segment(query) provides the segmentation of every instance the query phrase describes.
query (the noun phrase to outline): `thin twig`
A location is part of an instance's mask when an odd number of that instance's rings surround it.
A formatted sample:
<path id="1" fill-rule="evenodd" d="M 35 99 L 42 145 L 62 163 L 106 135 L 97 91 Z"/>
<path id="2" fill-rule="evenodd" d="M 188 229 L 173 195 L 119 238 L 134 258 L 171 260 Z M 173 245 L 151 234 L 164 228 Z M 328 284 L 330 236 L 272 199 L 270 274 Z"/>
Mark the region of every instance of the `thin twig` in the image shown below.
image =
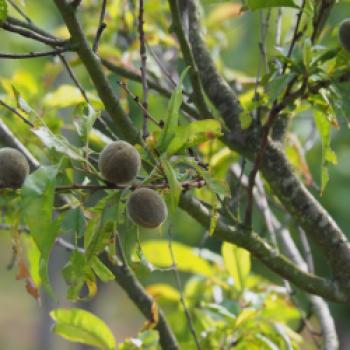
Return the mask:
<path id="1" fill-rule="evenodd" d="M 106 13 L 106 10 L 107 0 L 102 0 L 101 13 L 100 11 L 99 23 L 95 38 L 93 45 L 93 51 L 96 52 L 98 51 L 99 42 L 102 36 L 103 31 L 104 31 L 107 26 L 105 22 L 104 21 Z"/>
<path id="2" fill-rule="evenodd" d="M 101 58 L 101 63 L 107 68 L 111 71 L 125 78 L 142 83 L 141 75 L 133 69 L 127 68 L 123 66 L 114 64 L 103 58 Z M 161 95 L 167 98 L 171 98 L 172 91 L 162 86 L 161 84 L 147 78 L 147 83 L 150 88 L 156 91 Z M 196 119 L 200 117 L 198 113 L 195 108 L 194 108 L 189 104 L 183 101 L 181 108 L 187 114 Z"/>
<path id="3" fill-rule="evenodd" d="M 143 138 L 146 139 L 149 134 L 147 122 L 149 118 L 147 110 L 148 110 L 148 95 L 147 72 L 147 57 L 145 40 L 144 23 L 144 0 L 139 0 L 139 19 L 138 28 L 139 32 L 140 52 L 140 59 L 141 63 L 140 68 L 142 82 L 143 92 L 142 105 L 144 110 L 143 131 Z"/>
<path id="4" fill-rule="evenodd" d="M 30 39 L 52 46 L 66 46 L 68 42 L 67 41 L 54 38 L 42 34 L 32 30 L 15 24 L 10 23 L 9 21 L 6 21 L 0 24 L 0 28 L 4 29 L 6 31 L 18 34 L 29 39 Z"/>
<path id="5" fill-rule="evenodd" d="M 87 190 L 94 191 L 98 190 L 115 189 L 128 189 L 134 190 L 138 188 L 164 189 L 170 188 L 167 182 L 162 183 L 152 184 L 142 184 L 120 185 L 111 184 L 99 185 L 84 185 L 80 184 L 64 185 L 59 185 L 56 187 L 56 191 L 82 190 Z M 183 189 L 186 190 L 190 188 L 202 188 L 205 184 L 205 180 L 194 180 L 192 181 L 185 181 L 181 184 Z"/>
<path id="6" fill-rule="evenodd" d="M 0 105 L 1 105 L 16 115 L 21 119 L 28 125 L 33 128 L 34 126 L 35 125 L 24 116 L 15 108 L 9 105 L 2 100 L 0 98 Z"/>
<path id="7" fill-rule="evenodd" d="M 65 48 L 58 48 L 58 49 L 46 51 L 38 52 L 31 52 L 23 54 L 2 53 L 0 53 L 0 59 L 25 59 L 43 57 L 52 56 L 56 56 L 64 52 L 70 51 L 69 49 Z"/>
<path id="8" fill-rule="evenodd" d="M 25 14 L 17 4 L 15 4 L 13 0 L 7 0 L 7 1 L 21 17 L 25 20 L 30 24 L 32 23 L 31 19 Z"/>
<path id="9" fill-rule="evenodd" d="M 176 261 L 172 246 L 172 237 L 171 228 L 169 228 L 168 231 L 168 238 L 169 236 L 168 244 L 170 255 L 171 256 L 172 264 L 174 267 L 173 272 L 174 270 L 175 281 L 179 292 L 180 298 L 181 303 L 184 309 L 185 314 L 189 328 L 191 332 L 197 348 L 198 350 L 202 350 L 202 348 L 194 327 L 191 314 L 186 305 L 186 303 L 183 292 L 183 289 L 180 276 L 178 271 L 177 268 Z"/>
<path id="10" fill-rule="evenodd" d="M 137 104 L 143 112 L 145 117 L 151 121 L 156 125 L 161 128 L 163 128 L 163 124 L 162 122 L 158 122 L 148 111 L 142 103 L 140 103 L 140 101 L 139 97 L 134 94 L 133 93 L 128 87 L 126 83 L 122 81 L 117 81 L 118 85 L 124 89 L 131 97 Z"/>
<path id="11" fill-rule="evenodd" d="M 74 83 L 81 93 L 81 94 L 85 100 L 88 104 L 90 103 L 86 93 L 84 89 L 79 82 L 76 77 L 74 73 L 66 59 L 63 54 L 59 54 L 59 57 L 61 61 L 66 69 L 70 77 Z"/>
<path id="12" fill-rule="evenodd" d="M 297 80 L 294 78 L 288 84 L 281 103 L 277 104 L 277 99 L 274 101 L 266 123 L 262 128 L 261 133 L 261 141 L 252 170 L 249 176 L 249 185 L 247 189 L 247 206 L 245 214 L 245 223 L 246 227 L 251 228 L 252 224 L 253 202 L 253 188 L 255 183 L 255 179 L 260 167 L 268 142 L 268 137 L 271 129 L 280 112 L 290 101 L 291 97 L 295 96 L 291 92 L 292 89 Z M 299 28 L 306 1 L 307 0 L 303 0 L 300 10 L 297 16 L 297 20 L 291 44 L 287 56 L 290 58 L 296 43 L 300 39 Z M 302 85 L 298 92 L 299 93 L 304 94 L 307 84 L 306 78 L 304 80 Z M 285 63 L 282 70 L 282 74 L 284 73 L 288 65 Z"/>
<path id="13" fill-rule="evenodd" d="M 164 75 L 168 80 L 172 86 L 173 87 L 175 88 L 177 85 L 176 81 L 175 81 L 170 73 L 170 71 L 169 73 L 161 60 L 154 51 L 152 47 L 146 43 L 146 47 L 152 57 L 157 64 L 160 69 Z"/>

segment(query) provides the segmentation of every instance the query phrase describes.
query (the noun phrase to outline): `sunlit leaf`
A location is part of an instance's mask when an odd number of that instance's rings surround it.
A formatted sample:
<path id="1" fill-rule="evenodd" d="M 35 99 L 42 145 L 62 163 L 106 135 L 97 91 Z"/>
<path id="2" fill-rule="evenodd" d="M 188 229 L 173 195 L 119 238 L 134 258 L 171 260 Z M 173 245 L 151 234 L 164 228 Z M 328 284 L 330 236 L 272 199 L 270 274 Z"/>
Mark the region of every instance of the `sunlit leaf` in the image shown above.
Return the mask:
<path id="1" fill-rule="evenodd" d="M 62 84 L 57 90 L 51 93 L 47 94 L 43 102 L 45 106 L 50 107 L 60 108 L 64 108 L 73 106 L 77 105 L 81 103 L 85 103 L 85 100 L 80 91 L 77 87 L 70 85 Z M 103 105 L 101 101 L 94 95 L 88 94 L 89 100 L 96 109 L 102 109 Z"/>
<path id="2" fill-rule="evenodd" d="M 177 179 L 175 170 L 170 163 L 170 162 L 163 158 L 162 162 L 162 166 L 164 170 L 169 186 L 169 191 L 167 191 L 165 195 L 169 199 L 170 207 L 170 211 L 173 215 L 174 214 L 177 208 L 182 190 L 182 187 L 180 183 Z"/>
<path id="3" fill-rule="evenodd" d="M 314 114 L 314 119 L 318 130 L 320 135 L 322 146 L 322 153 L 321 176 L 321 193 L 323 193 L 326 186 L 329 181 L 328 165 L 331 163 L 336 165 L 337 159 L 336 155 L 330 146 L 331 138 L 331 123 L 321 111 L 315 109 Z"/>
<path id="4" fill-rule="evenodd" d="M 102 350 L 112 350 L 116 349 L 116 343 L 113 335 L 110 329 L 101 319 L 89 312 L 78 308 L 66 309 L 60 308 L 62 309 L 56 309 L 50 312 L 50 315 L 55 322 L 52 331 L 57 334 L 70 341 L 87 344 Z"/>
<path id="5" fill-rule="evenodd" d="M 292 7 L 296 8 L 298 7 L 294 1 L 295 0 L 247 0 L 247 5 L 249 9 L 254 10 L 260 9 L 262 8 L 281 7 Z"/>
<path id="6" fill-rule="evenodd" d="M 189 68 L 188 66 L 182 73 L 179 81 L 177 86 L 172 95 L 168 107 L 168 112 L 163 131 L 160 139 L 159 148 L 161 152 L 166 151 L 167 147 L 174 136 L 176 130 L 178 126 L 179 114 L 180 107 L 182 103 L 182 83 Z"/>
<path id="7" fill-rule="evenodd" d="M 250 272 L 251 264 L 250 253 L 246 250 L 242 248 L 236 246 L 225 241 L 222 246 L 222 253 L 224 260 L 225 266 L 227 270 L 233 278 L 235 288 L 240 291 L 244 290 L 246 280 Z"/>
<path id="8" fill-rule="evenodd" d="M 192 247 L 176 242 L 172 242 L 172 249 L 175 257 L 177 268 L 181 271 L 195 273 L 206 276 L 209 276 L 213 274 L 213 269 L 209 263 L 198 255 L 196 251 Z M 142 243 L 142 250 L 147 260 L 157 267 L 167 268 L 173 265 L 169 249 L 169 244 L 167 241 L 153 240 Z"/>
<path id="9" fill-rule="evenodd" d="M 147 287 L 147 292 L 151 295 L 156 299 L 161 298 L 174 302 L 178 302 L 180 299 L 180 295 L 178 291 L 174 288 L 169 285 L 165 284 L 159 284 L 153 284 Z"/>
<path id="10" fill-rule="evenodd" d="M 193 147 L 208 140 L 210 140 L 219 137 L 221 134 L 221 125 L 219 121 L 214 119 L 207 119 L 203 120 L 194 121 L 186 125 L 179 126 L 176 131 L 174 137 L 171 141 L 167 149 L 167 154 L 171 155 L 176 153 L 185 147 Z"/>
<path id="11" fill-rule="evenodd" d="M 99 258 L 95 256 L 92 260 L 92 269 L 101 280 L 102 282 L 106 282 L 114 280 L 115 278 L 114 274 L 110 271 L 107 267 Z"/>

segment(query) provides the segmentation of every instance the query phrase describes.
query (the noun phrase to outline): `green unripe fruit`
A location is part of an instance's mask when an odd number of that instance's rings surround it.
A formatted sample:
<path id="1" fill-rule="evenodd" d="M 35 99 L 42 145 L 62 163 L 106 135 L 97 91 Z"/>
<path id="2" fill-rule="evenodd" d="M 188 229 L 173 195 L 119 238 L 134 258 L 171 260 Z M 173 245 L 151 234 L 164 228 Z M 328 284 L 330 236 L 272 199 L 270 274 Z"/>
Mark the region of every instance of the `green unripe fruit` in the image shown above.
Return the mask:
<path id="1" fill-rule="evenodd" d="M 131 182 L 136 178 L 141 166 L 141 160 L 138 151 L 130 144 L 124 141 L 119 140 L 111 143 L 104 148 L 100 154 L 98 163 L 99 169 L 105 179 L 114 184 L 127 184 Z"/>
<path id="2" fill-rule="evenodd" d="M 129 217 L 137 224 L 146 228 L 155 228 L 161 225 L 165 220 L 168 214 L 167 207 L 162 197 L 158 193 L 153 190 L 146 188 L 141 188 L 134 191 L 130 196 L 127 203 L 127 208 Z"/>
<path id="3" fill-rule="evenodd" d="M 23 184 L 30 170 L 29 165 L 27 160 L 22 153 L 15 149 L 7 147 L 0 149 L 0 187 L 20 188 Z"/>
<path id="4" fill-rule="evenodd" d="M 340 42 L 343 48 L 349 52 L 350 52 L 350 19 L 345 19 L 340 23 L 339 30 L 339 34 L 338 32 Z"/>

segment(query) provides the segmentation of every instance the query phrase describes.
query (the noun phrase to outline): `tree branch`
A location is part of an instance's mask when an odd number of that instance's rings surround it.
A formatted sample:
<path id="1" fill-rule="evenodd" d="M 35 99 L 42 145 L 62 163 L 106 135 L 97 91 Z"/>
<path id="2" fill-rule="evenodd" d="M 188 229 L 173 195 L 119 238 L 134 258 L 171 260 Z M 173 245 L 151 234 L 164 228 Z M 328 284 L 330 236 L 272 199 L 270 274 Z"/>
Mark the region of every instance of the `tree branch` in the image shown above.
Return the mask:
<path id="1" fill-rule="evenodd" d="M 97 53 L 98 49 L 99 42 L 102 36 L 102 34 L 107 25 L 106 24 L 104 21 L 105 17 L 106 11 L 107 0 L 102 0 L 102 4 L 100 13 L 98 29 L 97 30 L 95 38 L 93 45 L 93 51 Z"/>
<path id="2" fill-rule="evenodd" d="M 270 269 L 300 288 L 310 293 L 318 295 L 330 300 L 336 301 L 342 303 L 350 304 L 350 295 L 340 288 L 336 282 L 332 282 L 320 277 L 308 273 L 301 270 L 285 257 L 277 252 L 278 251 L 269 245 L 254 232 L 249 233 L 246 229 L 237 225 L 235 227 L 226 224 L 219 218 L 214 234 L 219 239 L 236 244 L 248 250 L 264 264 Z M 182 194 L 180 202 L 181 208 L 185 210 L 202 225 L 207 228 L 210 226 L 210 210 L 197 200 L 187 194 Z"/>
<path id="3" fill-rule="evenodd" d="M 350 289 L 350 246 L 344 234 L 329 214 L 318 202 L 294 174 L 282 151 L 269 139 L 261 163 L 261 169 L 269 184 L 284 206 L 305 231 L 319 246 L 330 265 L 334 275 L 345 288 Z M 205 46 L 201 36 L 201 28 L 198 16 L 198 7 L 197 0 L 188 0 L 190 20 L 190 40 L 194 56 L 197 62 L 200 62 L 199 69 L 204 89 L 224 119 L 230 130 L 225 130 L 223 141 L 232 149 L 239 152 L 251 160 L 259 149 L 261 139 L 258 131 L 254 129 L 241 130 L 238 119 L 240 108 L 239 102 L 228 86 L 218 74 L 208 51 Z M 279 113 L 295 96 L 293 92 L 289 97 L 277 105 Z M 295 94 L 300 95 L 299 89 Z"/>
<path id="4" fill-rule="evenodd" d="M 51 56 L 56 56 L 68 51 L 70 49 L 62 48 L 52 50 L 39 52 L 32 52 L 21 54 L 4 53 L 0 53 L 0 59 L 26 59 Z"/>
<path id="5" fill-rule="evenodd" d="M 28 125 L 31 127 L 34 127 L 34 124 L 30 121 L 18 111 L 18 110 L 4 102 L 4 101 L 0 99 L 0 105 L 1 105 L 11 112 L 18 116 L 21 119 Z"/>
<path id="6" fill-rule="evenodd" d="M 138 308 L 148 320 L 156 323 L 155 328 L 158 330 L 160 338 L 160 343 L 163 350 L 178 350 L 179 348 L 175 337 L 167 322 L 163 313 L 159 308 L 153 299 L 146 291 L 137 278 L 134 273 L 128 265 L 127 260 L 121 247 L 121 242 L 118 234 L 116 235 L 117 241 L 117 248 L 123 265 L 118 265 L 112 264 L 106 254 L 103 255 L 103 261 L 116 277 L 116 282 L 121 286 Z M 159 320 L 154 320 L 155 315 Z"/>
<path id="7" fill-rule="evenodd" d="M 129 142 L 142 144 L 142 139 L 141 139 L 138 131 L 121 107 L 119 103 L 103 73 L 100 60 L 92 50 L 77 19 L 74 7 L 65 0 L 55 0 L 55 3 L 61 14 L 65 22 L 70 33 L 73 44 L 76 45 L 76 51 L 87 70 L 90 76 L 93 81 L 99 96 L 104 103 L 107 111 L 118 127 L 121 133 Z"/>
<path id="8" fill-rule="evenodd" d="M 194 101 L 199 111 L 202 118 L 208 118 L 211 114 L 207 106 L 204 96 L 204 94 L 197 67 L 196 63 L 194 58 L 189 44 L 184 31 L 181 19 L 180 13 L 179 4 L 177 0 L 168 0 L 169 6 L 171 11 L 172 19 L 172 28 L 176 34 L 178 39 L 184 60 L 187 66 L 190 66 L 189 75 L 191 82 L 193 90 L 193 95 Z"/>
<path id="9" fill-rule="evenodd" d="M 30 29 L 25 28 L 21 25 L 16 25 L 9 22 L 11 21 L 6 21 L 2 23 L 0 23 L 0 28 L 2 28 L 6 31 L 18 34 L 24 37 L 52 46 L 63 46 L 67 45 L 67 41 L 63 40 L 56 39 L 46 35 L 43 35 L 43 33 L 37 33 L 37 32 Z"/>

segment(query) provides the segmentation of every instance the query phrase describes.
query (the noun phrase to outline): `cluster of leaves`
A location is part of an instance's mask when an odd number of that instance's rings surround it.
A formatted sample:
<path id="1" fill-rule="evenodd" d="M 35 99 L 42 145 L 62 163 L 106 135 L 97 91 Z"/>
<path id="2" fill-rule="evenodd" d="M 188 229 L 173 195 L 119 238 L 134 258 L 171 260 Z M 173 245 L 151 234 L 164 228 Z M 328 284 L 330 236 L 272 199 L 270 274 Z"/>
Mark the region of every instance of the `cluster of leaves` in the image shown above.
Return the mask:
<path id="1" fill-rule="evenodd" d="M 183 289 L 183 295 L 170 284 L 161 283 L 149 284 L 147 288 L 148 293 L 154 297 L 166 312 L 170 323 L 182 347 L 188 349 L 195 349 L 181 302 L 183 296 L 187 308 L 194 320 L 194 327 L 200 338 L 201 345 L 207 349 L 221 348 L 226 349 L 290 349 L 298 349 L 303 347 L 302 337 L 293 330 L 300 322 L 300 313 L 290 302 L 286 289 L 272 286 L 266 281 L 250 272 L 250 256 L 248 252 L 233 245 L 224 243 L 221 256 L 204 249 L 198 250 L 179 243 L 173 243 L 172 249 L 179 271 L 190 275 Z M 84 342 L 102 349 L 115 349 L 116 347 L 111 331 L 95 316 L 79 309 L 57 309 L 50 313 L 55 322 L 53 331 L 72 341 Z M 152 265 L 152 272 L 172 266 L 172 260 L 167 241 L 152 240 L 143 243 L 141 248 L 144 255 L 143 262 L 147 262 L 148 274 Z M 158 348 L 158 335 L 151 329 L 145 329 L 135 338 L 129 339 L 118 345 L 118 349 L 125 350 L 144 349 L 150 350 Z M 155 256 L 154 251 L 161 252 Z"/>
<path id="2" fill-rule="evenodd" d="M 7 101 L 16 106 L 36 126 L 28 131 L 25 125 L 14 123 L 13 130 L 44 165 L 29 176 L 18 198 L 8 191 L 1 199 L 1 206 L 11 207 L 12 211 L 5 219 L 19 229 L 19 223 L 25 223 L 32 234 L 19 238 L 15 229 L 13 237 L 23 240 L 28 262 L 25 275 L 31 294 L 38 298 L 38 288 L 42 285 L 54 296 L 49 280 L 48 265 L 50 254 L 57 237 L 62 234 L 70 237 L 76 250 L 72 252 L 62 272 L 67 284 L 67 299 L 74 301 L 93 298 L 97 291 L 97 278 L 106 283 L 115 277 L 97 256 L 106 246 L 111 260 L 115 259 L 115 246 L 114 233 L 118 232 L 128 244 L 127 257 L 141 278 L 150 273 L 172 265 L 167 242 L 139 239 L 137 229 L 128 220 L 125 213 L 125 201 L 130 190 L 92 193 L 70 192 L 64 196 L 66 204 L 55 203 L 55 189 L 58 185 L 78 182 L 86 184 L 101 183 L 95 164 L 97 153 L 119 133 L 106 117 L 101 127 L 99 123 L 104 113 L 103 105 L 85 76 L 81 74 L 82 83 L 87 87 L 88 105 L 77 87 L 70 83 L 54 84 L 62 75 L 62 66 L 56 62 L 46 63 L 41 79 L 27 71 L 19 70 L 11 77 L 0 81 Z M 185 303 L 194 320 L 194 326 L 204 348 L 269 349 L 296 349 L 303 346 L 300 336 L 293 331 L 300 318 L 299 312 L 291 305 L 286 291 L 272 286 L 266 281 L 250 272 L 250 253 L 231 245 L 223 244 L 221 255 L 203 250 L 198 251 L 178 243 L 172 243 L 178 271 L 191 274 L 183 288 Z M 144 184 L 166 180 L 170 187 L 164 193 L 170 212 L 170 221 L 175 218 L 182 187 L 180 182 L 203 178 L 207 185 L 203 188 L 194 190 L 197 197 L 212 206 L 210 235 L 214 231 L 221 198 L 230 193 L 225 181 L 228 167 L 238 159 L 237 155 L 224 146 L 219 139 L 223 127 L 218 119 L 187 120 L 180 111 L 181 104 L 188 101 L 186 69 L 183 62 L 178 62 L 178 71 L 182 71 L 169 102 L 157 94 L 150 94 L 149 109 L 156 120 L 164 122 L 164 129 L 150 124 L 151 135 L 147 140 L 147 149 L 139 149 L 145 162 L 152 166 L 152 154 L 156 154 L 161 166 L 142 172 Z M 347 71 L 348 54 L 336 48 L 316 47 L 307 39 L 289 57 L 285 48 L 277 48 L 270 58 L 270 71 L 262 77 L 259 92 L 259 101 L 254 100 L 255 86 L 248 85 L 242 89 L 240 98 L 244 108 L 241 118 L 243 129 L 251 126 L 252 112 L 261 107 L 263 111 L 279 100 L 291 80 L 296 79 L 299 87 L 306 82 L 308 97 L 303 103 L 291 103 L 287 112 L 297 117 L 306 112 L 312 113 L 321 137 L 322 146 L 321 191 L 325 189 L 328 179 L 328 165 L 337 161 L 330 145 L 332 127 L 338 127 L 336 116 L 346 117 L 350 110 L 347 100 L 348 83 L 339 83 L 338 79 Z M 119 64 L 137 66 L 139 58 L 137 33 L 135 29 L 137 14 L 131 2 L 116 0 L 108 3 L 106 21 L 107 27 L 99 48 L 99 55 Z M 70 340 L 82 342 L 104 349 L 116 349 L 115 340 L 107 326 L 94 316 L 80 309 L 58 310 L 51 313 L 55 323 L 54 331 Z M 193 344 L 182 305 L 180 292 L 170 284 L 158 283 L 148 285 L 147 290 L 162 306 L 182 346 L 191 350 Z M 237 4 L 219 4 L 206 19 L 207 26 L 214 29 L 207 39 L 214 52 L 220 45 L 216 38 L 224 32 L 222 19 L 228 19 L 227 5 L 231 8 L 230 16 L 236 16 L 243 11 L 279 7 L 298 8 L 295 0 L 246 0 L 245 6 L 237 8 Z M 148 45 L 176 51 L 177 45 L 168 30 L 170 23 L 164 14 L 167 10 L 163 1 L 153 1 L 144 8 L 148 17 L 146 30 Z M 308 186 L 313 182 L 298 136 L 289 134 L 285 144 L 286 154 L 301 174 Z M 157 349 L 158 335 L 153 329 L 143 330 L 135 339 L 129 339 L 119 345 L 119 349 Z M 82 17 L 88 37 L 92 39 L 95 34 L 97 8 L 95 1 L 83 1 Z M 136 126 L 141 128 L 142 112 L 130 96 L 121 91 L 120 100 Z M 150 59 L 148 64 L 151 80 L 158 83 L 163 74 L 155 61 Z M 187 153 L 188 148 L 195 148 L 208 168 L 203 167 Z M 0 21 L 6 17 L 6 1 L 0 1 Z M 128 87 L 138 95 L 141 91 L 139 85 L 128 81 Z M 328 81 L 327 89 L 313 90 L 317 83 Z M 280 77 L 280 67 L 287 64 L 289 73 Z M 73 60 L 69 63 L 79 71 L 81 63 Z M 57 28 L 56 34 L 66 35 L 66 28 Z M 224 75 L 229 76 L 234 73 L 223 66 Z M 307 1 L 306 11 L 312 11 L 311 1 Z M 112 73 L 109 77 L 114 84 L 116 77 Z M 211 5 L 216 1 L 203 1 Z M 11 121 L 8 114 L 4 121 Z"/>

